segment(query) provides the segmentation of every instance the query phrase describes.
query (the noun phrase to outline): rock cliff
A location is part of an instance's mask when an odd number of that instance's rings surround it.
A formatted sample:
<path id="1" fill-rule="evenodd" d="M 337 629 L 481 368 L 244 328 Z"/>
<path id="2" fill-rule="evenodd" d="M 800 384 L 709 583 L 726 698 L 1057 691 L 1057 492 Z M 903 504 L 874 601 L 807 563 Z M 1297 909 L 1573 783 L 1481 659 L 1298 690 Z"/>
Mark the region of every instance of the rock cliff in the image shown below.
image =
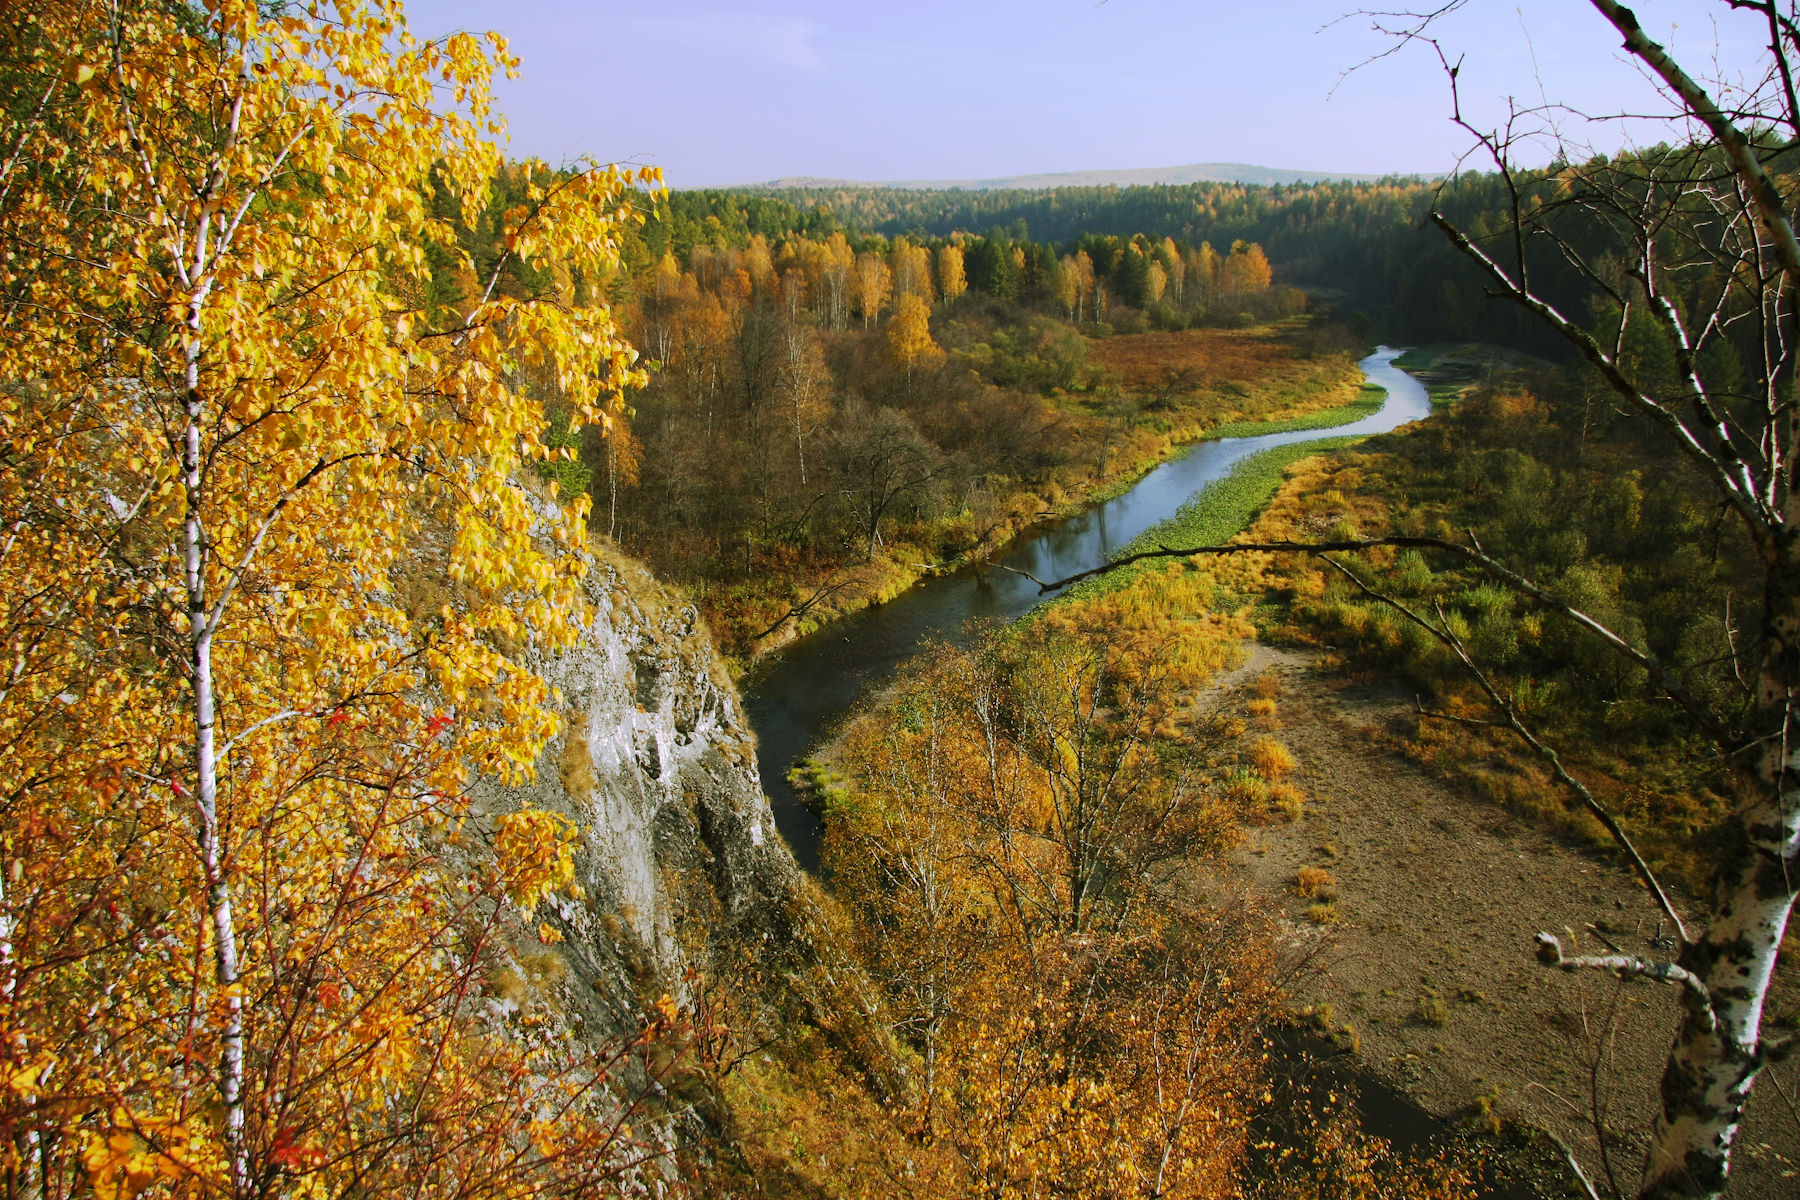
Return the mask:
<path id="1" fill-rule="evenodd" d="M 904 1087 L 890 1032 L 879 1018 L 877 990 L 847 954 L 843 916 L 800 869 L 779 834 L 759 779 L 753 738 L 731 679 L 695 609 L 663 587 L 641 566 L 601 546 L 589 551 L 590 624 L 575 646 L 553 655 L 526 650 L 526 664 L 559 691 L 563 728 L 546 746 L 527 785 L 475 781 L 469 835 L 459 836 L 464 871 L 479 872 L 494 817 L 528 805 L 568 816 L 581 831 L 575 869 L 581 895 L 552 894 L 530 919 L 511 909 L 497 914 L 503 939 L 481 1000 L 496 1031 L 518 1038 L 578 1038 L 602 1054 L 635 1036 L 672 999 L 683 1013 L 680 1029 L 621 1067 L 608 1085 L 648 1157 L 624 1188 L 656 1195 L 678 1178 L 703 1182 L 704 1194 L 790 1193 L 781 1157 L 746 1143 L 727 1076 L 751 1054 L 763 1065 L 832 1056 L 880 1097 Z"/>
<path id="2" fill-rule="evenodd" d="M 542 946 L 519 948 L 517 978 L 499 981 L 497 995 L 535 994 L 591 1036 L 634 1032 L 642 1014 L 665 993 L 686 1004 L 692 972 L 712 975 L 716 963 L 750 945 L 792 942 L 791 924 L 801 897 L 801 873 L 780 837 L 758 778 L 753 741 L 736 693 L 694 608 L 677 600 L 636 563 L 596 552 L 587 578 L 594 619 L 576 647 L 531 663 L 560 694 L 564 728 L 542 752 L 533 782 L 518 788 L 481 780 L 475 787 L 476 812 L 491 815 L 527 804 L 567 815 L 582 831 L 576 867 L 583 900 L 553 895 L 537 914 L 564 938 L 549 957 Z"/>

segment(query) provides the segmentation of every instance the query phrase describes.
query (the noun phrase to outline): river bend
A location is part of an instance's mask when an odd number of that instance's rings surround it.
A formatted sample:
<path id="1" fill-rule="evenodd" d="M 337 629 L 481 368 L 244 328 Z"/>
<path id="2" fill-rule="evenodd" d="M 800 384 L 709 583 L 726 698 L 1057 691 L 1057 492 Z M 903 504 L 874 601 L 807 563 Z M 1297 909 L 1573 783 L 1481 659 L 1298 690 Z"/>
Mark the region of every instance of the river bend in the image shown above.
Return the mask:
<path id="1" fill-rule="evenodd" d="M 1401 351 L 1383 346 L 1359 364 L 1368 380 L 1387 389 L 1387 400 L 1376 413 L 1344 426 L 1200 442 L 1154 469 L 1125 493 L 1076 515 L 1036 529 L 1011 543 L 998 560 L 970 565 L 950 574 L 924 579 L 889 602 L 840 618 L 784 648 L 772 662 L 752 674 L 745 687 L 745 709 L 758 740 L 758 767 L 779 828 L 799 862 L 810 871 L 818 868 L 819 818 L 798 799 L 786 779 L 791 765 L 821 742 L 865 690 L 882 685 L 904 661 L 930 640 L 958 640 L 966 623 L 975 619 L 1010 621 L 1049 598 L 1017 570 L 1050 581 L 1100 566 L 1142 533 L 1174 515 L 1198 490 L 1228 474 L 1235 465 L 1259 451 L 1306 441 L 1381 433 L 1430 414 L 1429 397 L 1420 383 L 1391 364 Z"/>

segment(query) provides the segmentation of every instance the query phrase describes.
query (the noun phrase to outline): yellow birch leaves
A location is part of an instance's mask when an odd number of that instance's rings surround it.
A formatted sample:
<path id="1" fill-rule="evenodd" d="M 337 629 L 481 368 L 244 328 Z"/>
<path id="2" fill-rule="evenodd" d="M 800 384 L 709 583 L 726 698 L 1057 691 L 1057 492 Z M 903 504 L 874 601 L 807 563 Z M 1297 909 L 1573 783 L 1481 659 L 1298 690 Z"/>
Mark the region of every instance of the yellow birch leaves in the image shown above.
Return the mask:
<path id="1" fill-rule="evenodd" d="M 499 819 L 490 862 L 444 831 L 474 820 L 463 795 L 473 772 L 520 779 L 557 726 L 554 697 L 525 660 L 568 644 L 585 625 L 586 498 L 545 500 L 520 468 L 547 457 L 543 400 L 523 380 L 543 381 L 574 422 L 611 422 L 642 373 L 600 293 L 649 172 L 513 165 L 500 261 L 474 262 L 461 235 L 484 219 L 499 169 L 489 76 L 514 64 L 498 37 L 413 38 L 395 0 L 345 0 L 328 6 L 49 0 L 0 36 L 0 303 L 0 673 L 0 838 L 11 866 L 0 886 L 0 1114 L 0 1165 L 50 1194 L 79 1178 L 101 1196 L 233 1188 L 230 1155 L 289 1195 L 408 1189 L 522 1197 L 609 1178 L 614 1116 L 579 1049 L 508 1038 L 471 1008 L 487 966 L 546 894 L 573 882 L 572 826 L 546 813 Z M 193 630 L 210 626 L 218 807 L 198 805 Z M 505 1151 L 513 1113 L 553 1113 L 566 1148 L 557 1163 Z M 221 983 L 209 961 L 224 934 L 235 940 L 241 969 Z M 464 1140 L 448 1146 L 426 1132 L 448 1124 Z"/>

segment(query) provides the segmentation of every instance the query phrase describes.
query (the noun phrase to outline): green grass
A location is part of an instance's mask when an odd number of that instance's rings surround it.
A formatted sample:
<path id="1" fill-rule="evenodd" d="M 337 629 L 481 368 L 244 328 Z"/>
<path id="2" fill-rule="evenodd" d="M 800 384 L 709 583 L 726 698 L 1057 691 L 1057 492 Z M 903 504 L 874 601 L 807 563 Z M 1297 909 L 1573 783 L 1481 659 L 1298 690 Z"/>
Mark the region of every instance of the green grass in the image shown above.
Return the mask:
<path id="1" fill-rule="evenodd" d="M 1227 423 L 1205 433 L 1202 440 L 1213 440 L 1230 437 L 1241 437 L 1330 428 L 1352 423 L 1372 415 L 1380 409 L 1387 396 L 1386 389 L 1378 385 L 1364 382 L 1356 399 L 1345 405 L 1284 420 L 1255 422 L 1245 421 Z"/>
<path id="2" fill-rule="evenodd" d="M 1164 546 L 1201 546 L 1221 544 L 1247 527 L 1280 487 L 1287 467 L 1302 459 L 1361 440 L 1353 437 L 1321 439 L 1271 448 L 1244 459 L 1227 475 L 1207 485 L 1186 502 L 1174 516 L 1144 532 L 1119 552 L 1120 557 Z"/>
<path id="3" fill-rule="evenodd" d="M 1393 360 L 1393 365 L 1400 369 L 1410 371 L 1428 369 L 1444 354 L 1460 347 L 1463 343 L 1432 343 L 1410 348 Z"/>
<path id="4" fill-rule="evenodd" d="M 1208 484 L 1187 501 L 1174 516 L 1144 532 L 1114 555 L 1119 558 L 1165 546 L 1175 548 L 1221 545 L 1250 526 L 1281 485 L 1288 467 L 1304 458 L 1361 442 L 1362 438 L 1351 436 L 1320 439 L 1271 448 L 1244 459 L 1227 475 Z M 1146 566 L 1139 564 L 1087 580 L 1066 590 L 1058 600 L 1079 596 L 1091 597 L 1121 586 Z"/>

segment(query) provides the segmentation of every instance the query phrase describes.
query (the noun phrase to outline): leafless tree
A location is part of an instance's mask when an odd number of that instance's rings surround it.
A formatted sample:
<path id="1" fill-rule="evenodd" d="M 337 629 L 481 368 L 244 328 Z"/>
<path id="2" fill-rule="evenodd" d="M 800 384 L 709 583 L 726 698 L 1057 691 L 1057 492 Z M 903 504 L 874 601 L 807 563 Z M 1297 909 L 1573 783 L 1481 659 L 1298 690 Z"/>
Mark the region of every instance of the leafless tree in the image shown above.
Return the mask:
<path id="1" fill-rule="evenodd" d="M 1321 553 L 1396 544 L 1456 556 L 1557 612 L 1636 665 L 1707 734 L 1743 784 L 1713 895 L 1686 923 L 1619 825 L 1528 727 L 1511 698 L 1488 679 L 1441 615 L 1409 611 L 1482 681 L 1502 725 L 1524 739 L 1614 834 L 1677 931 L 1676 950 L 1666 962 L 1623 953 L 1570 957 L 1554 935 L 1539 934 L 1538 958 L 1550 968 L 1660 980 L 1681 989 L 1680 1025 L 1663 1074 L 1659 1113 L 1635 1194 L 1657 1200 L 1718 1196 L 1725 1186 L 1743 1107 L 1758 1077 L 1797 1044 L 1765 1028 L 1764 1007 L 1800 877 L 1800 740 L 1795 703 L 1800 680 L 1800 518 L 1791 462 L 1800 445 L 1795 365 L 1800 264 L 1795 205 L 1800 202 L 1800 107 L 1794 80 L 1800 56 L 1800 5 L 1780 0 L 1719 0 L 1720 24 L 1749 25 L 1762 48 L 1751 73 L 1710 80 L 1689 73 L 1615 0 L 1589 0 L 1666 102 L 1656 145 L 1608 157 L 1573 153 L 1562 131 L 1586 116 L 1554 103 L 1512 107 L 1492 130 L 1466 115 L 1458 82 L 1461 66 L 1438 40 L 1443 18 L 1469 2 L 1448 0 L 1426 11 L 1370 13 L 1378 30 L 1435 52 L 1450 82 L 1452 116 L 1500 183 L 1504 213 L 1465 227 L 1446 211 L 1457 204 L 1454 180 L 1443 189 L 1431 219 L 1488 280 L 1490 295 L 1521 306 L 1566 340 L 1613 394 L 1673 452 L 1670 469 L 1691 471 L 1733 517 L 1756 553 L 1741 593 L 1761 596 L 1741 645 L 1741 693 L 1716 702 L 1693 687 L 1687 673 L 1513 571 L 1472 543 L 1416 538 L 1157 549 L 1149 558 L 1260 549 Z M 1661 368 L 1649 369 L 1639 347 L 1658 345 Z M 1644 121 L 1646 114 L 1612 114 L 1605 121 Z M 1358 578 L 1370 595 L 1399 604 Z"/>

